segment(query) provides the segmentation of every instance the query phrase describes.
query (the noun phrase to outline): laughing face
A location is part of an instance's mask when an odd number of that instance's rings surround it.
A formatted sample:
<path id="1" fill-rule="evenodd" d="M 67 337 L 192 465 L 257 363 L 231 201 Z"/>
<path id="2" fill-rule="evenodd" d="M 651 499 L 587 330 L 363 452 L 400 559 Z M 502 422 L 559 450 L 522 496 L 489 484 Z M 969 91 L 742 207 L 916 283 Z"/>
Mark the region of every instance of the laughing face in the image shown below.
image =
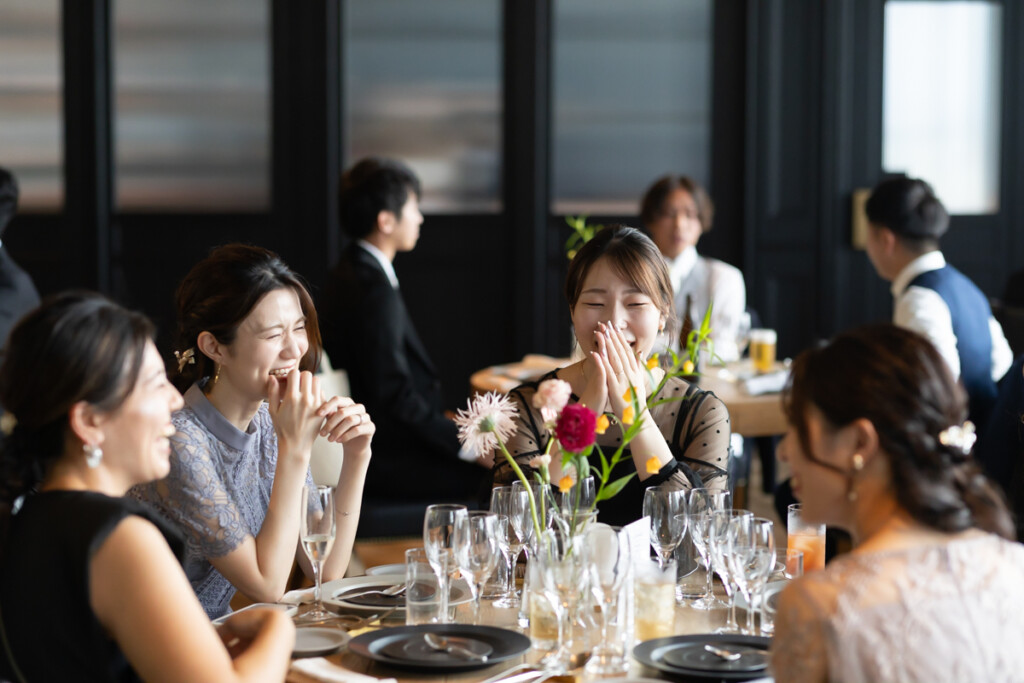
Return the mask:
<path id="1" fill-rule="evenodd" d="M 622 331 L 631 348 L 646 358 L 655 343 L 659 328 L 666 320 L 652 298 L 617 272 L 608 258 L 602 257 L 595 262 L 585 277 L 579 298 L 572 312 L 572 321 L 583 351 L 588 354 L 596 348 L 595 337 L 600 322 L 609 322 Z"/>
<path id="2" fill-rule="evenodd" d="M 309 347 L 306 328 L 306 320 L 297 293 L 292 288 L 280 288 L 265 294 L 238 327 L 235 340 L 228 348 L 222 363 L 218 383 L 224 383 L 239 393 L 261 400 L 266 397 L 268 382 L 272 377 L 283 384 L 291 371 L 299 369 L 299 364 Z"/>

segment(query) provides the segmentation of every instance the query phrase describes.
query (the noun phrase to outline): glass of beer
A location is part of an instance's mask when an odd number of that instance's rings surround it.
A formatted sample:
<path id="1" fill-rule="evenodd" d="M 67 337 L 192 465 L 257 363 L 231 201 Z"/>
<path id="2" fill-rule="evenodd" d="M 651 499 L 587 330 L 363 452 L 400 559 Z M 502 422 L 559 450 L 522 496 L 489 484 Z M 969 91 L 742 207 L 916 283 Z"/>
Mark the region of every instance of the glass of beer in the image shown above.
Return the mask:
<path id="1" fill-rule="evenodd" d="M 755 370 L 760 373 L 765 373 L 772 370 L 776 361 L 776 349 L 777 335 L 776 330 L 760 328 L 750 330 L 750 354 Z"/>
<path id="2" fill-rule="evenodd" d="M 815 525 L 805 522 L 802 515 L 802 504 L 791 504 L 788 508 L 787 528 L 788 542 L 788 549 L 803 552 L 803 571 L 812 571 L 825 568 L 825 538 L 826 528 L 824 524 Z"/>

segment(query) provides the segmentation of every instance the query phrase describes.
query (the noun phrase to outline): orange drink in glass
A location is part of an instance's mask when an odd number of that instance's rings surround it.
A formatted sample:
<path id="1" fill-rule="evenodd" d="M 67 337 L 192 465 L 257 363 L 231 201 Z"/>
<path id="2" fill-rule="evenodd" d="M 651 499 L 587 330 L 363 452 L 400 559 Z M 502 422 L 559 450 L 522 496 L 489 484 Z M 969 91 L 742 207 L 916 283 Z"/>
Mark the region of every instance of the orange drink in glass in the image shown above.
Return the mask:
<path id="1" fill-rule="evenodd" d="M 798 504 L 793 504 L 788 507 L 787 527 L 788 549 L 801 551 L 804 553 L 803 566 L 805 572 L 823 569 L 825 565 L 825 524 L 811 524 L 805 521 L 802 514 L 802 506 Z"/>

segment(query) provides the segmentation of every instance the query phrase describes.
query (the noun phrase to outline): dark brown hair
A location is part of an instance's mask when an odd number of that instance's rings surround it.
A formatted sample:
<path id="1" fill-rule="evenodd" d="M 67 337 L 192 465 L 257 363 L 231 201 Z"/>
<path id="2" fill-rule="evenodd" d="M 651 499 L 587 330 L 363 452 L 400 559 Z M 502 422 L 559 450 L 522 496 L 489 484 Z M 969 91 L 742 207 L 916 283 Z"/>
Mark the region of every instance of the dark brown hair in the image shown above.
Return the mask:
<path id="1" fill-rule="evenodd" d="M 565 293 L 571 313 L 579 299 L 585 279 L 591 268 L 600 258 L 607 257 L 615 271 L 652 299 L 666 320 L 666 327 L 671 330 L 674 324 L 674 297 L 668 268 L 662 255 L 651 239 L 637 229 L 621 225 L 612 225 L 600 231 L 578 251 L 569 266 L 565 287 Z"/>
<path id="2" fill-rule="evenodd" d="M 831 427 L 840 428 L 860 418 L 870 420 L 877 432 L 881 451 L 888 456 L 896 500 L 919 523 L 944 532 L 955 532 L 975 527 L 1015 540 L 1013 524 L 998 490 L 981 472 L 970 453 L 940 442 L 939 434 L 953 425 L 961 425 L 967 417 L 966 394 L 931 343 L 919 334 L 887 323 L 862 327 L 840 335 L 822 347 L 804 352 L 796 359 L 782 399 L 788 420 L 796 429 L 806 458 L 825 466 L 810 449 L 806 412 L 811 405 L 819 409 Z"/>
<path id="3" fill-rule="evenodd" d="M 89 292 L 68 292 L 47 298 L 15 326 L 9 337 L 0 371 L 0 402 L 5 413 L 17 420 L 13 430 L 0 441 L 0 518 L 5 526 L 14 500 L 34 489 L 63 454 L 70 409 L 77 403 L 83 401 L 104 412 L 116 411 L 132 393 L 139 375 L 147 344 L 153 337 L 153 326 L 145 316 L 127 310 L 97 294 Z"/>
<path id="4" fill-rule="evenodd" d="M 690 177 L 683 175 L 666 175 L 659 179 L 647 189 L 641 202 L 641 219 L 645 226 L 649 226 L 664 214 L 666 201 L 672 192 L 681 189 L 690 194 L 694 201 L 703 233 L 708 232 L 712 227 L 714 212 L 714 207 L 710 198 L 702 186 Z"/>
<path id="5" fill-rule="evenodd" d="M 184 353 L 189 349 L 193 350 L 195 364 L 183 364 L 180 372 L 175 375 L 175 383 L 182 392 L 194 382 L 211 375 L 214 370 L 214 362 L 197 348 L 197 338 L 202 331 L 210 332 L 221 344 L 229 345 L 234 342 L 239 326 L 262 298 L 269 292 L 285 288 L 292 289 L 298 297 L 305 318 L 309 349 L 299 363 L 300 370 L 315 371 L 319 364 L 321 341 L 315 307 L 304 283 L 275 253 L 259 247 L 241 244 L 230 244 L 213 249 L 207 258 L 195 265 L 179 285 L 176 296 L 178 329 L 177 334 L 177 352 Z"/>
<path id="6" fill-rule="evenodd" d="M 884 180 L 874 188 L 865 206 L 866 215 L 871 223 L 890 229 L 904 245 L 914 251 L 922 252 L 936 249 L 949 224 L 949 215 L 929 184 L 919 179 L 901 177 Z"/>

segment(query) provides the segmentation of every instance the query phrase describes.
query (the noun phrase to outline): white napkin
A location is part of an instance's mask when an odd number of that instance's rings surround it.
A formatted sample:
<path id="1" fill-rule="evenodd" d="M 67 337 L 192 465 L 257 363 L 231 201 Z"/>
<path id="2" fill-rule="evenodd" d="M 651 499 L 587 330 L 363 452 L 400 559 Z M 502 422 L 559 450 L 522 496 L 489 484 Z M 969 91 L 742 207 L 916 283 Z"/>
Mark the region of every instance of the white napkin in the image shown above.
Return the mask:
<path id="1" fill-rule="evenodd" d="M 304 683 L 308 682 L 323 683 L 397 683 L 395 678 L 381 679 L 348 670 L 331 662 L 323 657 L 293 660 L 287 680 L 293 683 Z"/>
<path id="2" fill-rule="evenodd" d="M 279 602 L 284 604 L 297 605 L 310 604 L 314 601 L 315 595 L 315 587 L 310 588 L 294 590 L 288 592 L 283 595 Z"/>
<path id="3" fill-rule="evenodd" d="M 788 369 L 784 369 L 751 377 L 743 381 L 743 387 L 746 392 L 753 396 L 769 393 L 776 393 L 781 391 L 784 387 L 789 374 Z"/>

